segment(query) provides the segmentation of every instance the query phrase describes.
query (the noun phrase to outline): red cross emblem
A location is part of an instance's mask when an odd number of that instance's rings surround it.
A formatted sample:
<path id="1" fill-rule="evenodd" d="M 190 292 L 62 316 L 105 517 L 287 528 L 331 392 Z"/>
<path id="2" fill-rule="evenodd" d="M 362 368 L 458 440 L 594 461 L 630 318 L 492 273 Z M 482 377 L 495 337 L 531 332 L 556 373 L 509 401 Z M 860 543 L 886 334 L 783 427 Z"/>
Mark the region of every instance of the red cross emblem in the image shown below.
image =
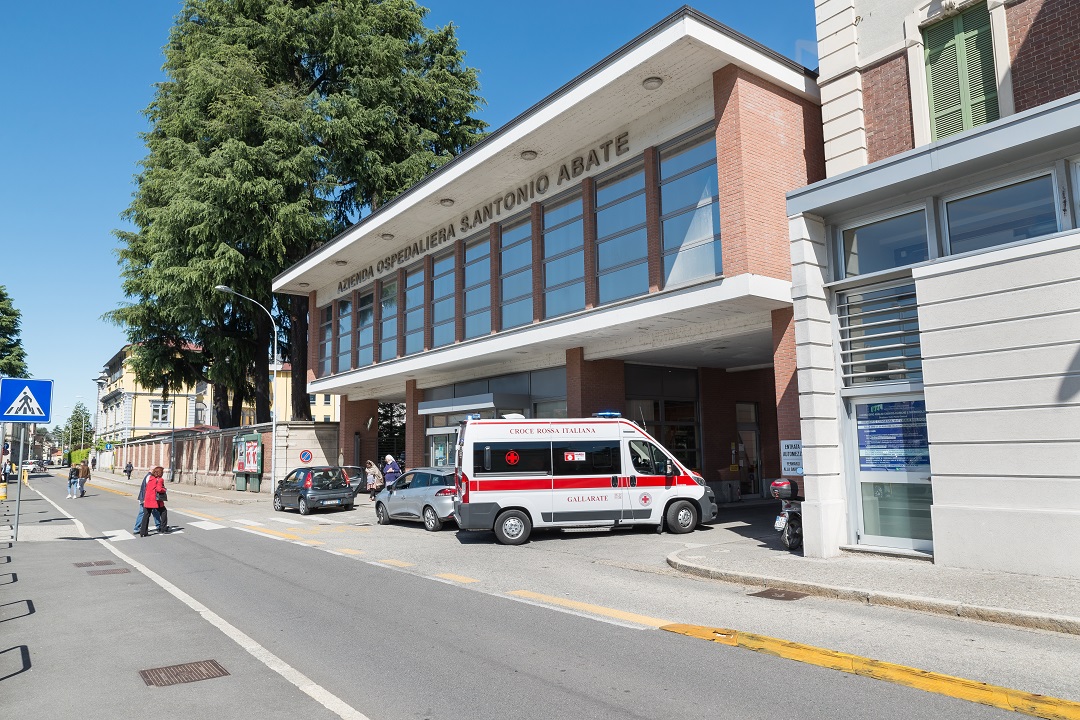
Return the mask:
<path id="1" fill-rule="evenodd" d="M 519 454 L 515 451 L 512 450 L 506 453 L 505 458 L 507 464 L 512 466 L 518 464 L 520 458 Z"/>

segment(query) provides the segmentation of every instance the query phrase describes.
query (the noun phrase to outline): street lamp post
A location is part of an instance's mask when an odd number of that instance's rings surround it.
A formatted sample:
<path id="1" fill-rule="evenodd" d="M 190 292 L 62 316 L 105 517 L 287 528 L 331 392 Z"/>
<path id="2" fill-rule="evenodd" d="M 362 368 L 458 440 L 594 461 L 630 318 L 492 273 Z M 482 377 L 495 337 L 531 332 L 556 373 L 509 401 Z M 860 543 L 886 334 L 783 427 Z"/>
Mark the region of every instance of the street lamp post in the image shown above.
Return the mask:
<path id="1" fill-rule="evenodd" d="M 271 467 L 269 475 L 269 491 L 272 497 L 275 490 L 273 486 L 276 467 L 276 449 L 277 441 L 276 424 L 278 403 L 276 397 L 278 351 L 278 327 L 269 310 L 256 300 L 240 293 L 225 285 L 216 285 L 215 290 L 237 296 L 249 301 L 262 309 L 267 315 L 272 325 L 273 333 L 273 347 L 271 363 L 273 376 L 271 392 L 271 420 L 272 424 L 271 433 Z"/>

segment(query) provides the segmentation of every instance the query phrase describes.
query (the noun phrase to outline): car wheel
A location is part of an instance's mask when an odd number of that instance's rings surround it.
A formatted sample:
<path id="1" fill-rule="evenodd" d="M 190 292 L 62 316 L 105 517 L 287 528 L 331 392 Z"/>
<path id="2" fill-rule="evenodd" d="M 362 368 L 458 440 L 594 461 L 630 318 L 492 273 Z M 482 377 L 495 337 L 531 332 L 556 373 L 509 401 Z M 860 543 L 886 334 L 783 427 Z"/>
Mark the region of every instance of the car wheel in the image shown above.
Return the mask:
<path id="1" fill-rule="evenodd" d="M 425 506 L 423 510 L 423 518 L 426 531 L 427 530 L 433 532 L 441 530 L 442 526 L 442 522 L 437 513 L 431 506 Z"/>
<path id="2" fill-rule="evenodd" d="M 342 506 L 344 510 L 351 511 L 354 507 L 354 503 L 350 502 Z"/>
<path id="3" fill-rule="evenodd" d="M 284 506 L 281 499 L 280 495 L 275 495 L 273 499 L 273 506 L 274 510 L 280 512 L 284 511 Z"/>
<path id="4" fill-rule="evenodd" d="M 698 521 L 698 515 L 697 510 L 691 502 L 684 500 L 680 500 L 673 503 L 668 509 L 665 516 L 666 523 L 668 531 L 677 534 L 681 534 L 689 532 L 696 528 Z"/>
<path id="5" fill-rule="evenodd" d="M 376 507 L 377 522 L 381 525 L 389 525 L 391 521 L 389 514 L 383 503 L 378 503 Z"/>
<path id="6" fill-rule="evenodd" d="M 499 515 L 495 524 L 494 530 L 499 543 L 507 545 L 519 545 L 525 543 L 531 534 L 532 524 L 527 514 L 518 510 L 507 510 Z"/>
<path id="7" fill-rule="evenodd" d="M 298 507 L 300 515 L 309 515 L 311 511 L 310 507 L 309 507 L 305 498 L 301 497 L 298 502 Z"/>

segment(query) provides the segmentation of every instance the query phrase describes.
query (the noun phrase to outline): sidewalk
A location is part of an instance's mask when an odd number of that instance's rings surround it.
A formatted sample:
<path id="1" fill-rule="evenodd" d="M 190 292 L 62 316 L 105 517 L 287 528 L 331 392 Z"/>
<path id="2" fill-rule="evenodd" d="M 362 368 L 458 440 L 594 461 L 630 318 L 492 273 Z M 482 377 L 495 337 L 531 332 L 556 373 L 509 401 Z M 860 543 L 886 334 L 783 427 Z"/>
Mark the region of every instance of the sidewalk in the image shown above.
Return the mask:
<path id="1" fill-rule="evenodd" d="M 793 591 L 843 600 L 917 610 L 993 622 L 1080 635 L 1080 580 L 942 567 L 925 560 L 850 552 L 829 559 L 805 558 L 800 551 L 793 553 L 783 549 L 777 533 L 771 531 L 771 515 L 769 529 L 739 521 L 719 524 L 685 537 L 691 542 L 709 543 L 673 552 L 666 560 L 671 567 L 691 574 L 744 585 Z"/>
<path id="2" fill-rule="evenodd" d="M 268 506 L 272 503 L 272 497 L 267 488 L 263 488 L 261 493 L 245 491 L 238 491 L 233 488 L 220 489 L 208 486 L 200 486 L 177 482 L 166 482 L 166 489 L 170 495 L 190 497 L 239 505 L 258 504 L 264 504 Z M 146 474 L 146 470 L 133 472 L 130 482 L 122 472 L 110 472 L 106 470 L 97 470 L 92 472 L 91 484 L 95 478 L 106 479 L 120 484 L 132 486 L 136 495 L 141 484 L 142 478 Z"/>

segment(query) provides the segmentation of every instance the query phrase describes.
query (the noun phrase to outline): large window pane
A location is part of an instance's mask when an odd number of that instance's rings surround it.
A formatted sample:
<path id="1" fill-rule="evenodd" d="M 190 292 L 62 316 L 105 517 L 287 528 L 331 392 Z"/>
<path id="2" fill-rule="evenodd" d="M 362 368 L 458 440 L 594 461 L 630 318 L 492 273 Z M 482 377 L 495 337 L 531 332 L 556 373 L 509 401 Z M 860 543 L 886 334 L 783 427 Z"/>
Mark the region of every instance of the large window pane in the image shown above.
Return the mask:
<path id="1" fill-rule="evenodd" d="M 524 295 L 531 295 L 532 291 L 532 273 L 528 271 L 524 271 L 502 279 L 502 296 L 503 300 L 515 298 Z"/>
<path id="2" fill-rule="evenodd" d="M 453 294 L 455 287 L 455 277 L 453 273 L 434 278 L 432 285 L 433 298 L 438 298 L 447 296 Z"/>
<path id="3" fill-rule="evenodd" d="M 1052 181 L 1050 175 L 1033 179 L 946 203 L 950 252 L 954 254 L 977 250 L 1057 232 L 1058 228 Z"/>
<path id="4" fill-rule="evenodd" d="M 405 300 L 406 308 L 413 308 L 423 304 L 424 300 L 424 288 L 420 286 L 409 288 L 406 292 L 406 296 Z"/>
<path id="5" fill-rule="evenodd" d="M 433 310 L 433 323 L 439 323 L 444 322 L 453 318 L 455 314 L 454 300 L 452 297 L 434 303 Z"/>
<path id="6" fill-rule="evenodd" d="M 548 262 L 545 266 L 545 287 L 552 287 L 576 279 L 582 278 L 584 274 L 584 252 L 580 251 L 559 259 Z"/>
<path id="7" fill-rule="evenodd" d="M 487 257 L 490 253 L 490 243 L 487 239 L 479 242 L 473 243 L 468 245 L 465 250 L 465 263 L 471 263 L 482 258 Z"/>
<path id="8" fill-rule="evenodd" d="M 612 302 L 624 298 L 647 293 L 649 288 L 648 277 L 648 267 L 646 262 L 599 276 L 599 299 L 600 303 Z"/>
<path id="9" fill-rule="evenodd" d="M 545 293 L 545 317 L 549 318 L 584 309 L 585 300 L 584 283 L 580 282 Z"/>
<path id="10" fill-rule="evenodd" d="M 719 217 L 719 207 L 717 203 L 713 203 L 670 218 L 663 223 L 663 242 L 665 250 L 690 246 L 712 238 L 720 232 Z"/>
<path id="11" fill-rule="evenodd" d="M 903 266 L 928 260 L 928 242 L 925 212 L 921 210 L 843 231 L 843 236 L 846 277 Z"/>
<path id="12" fill-rule="evenodd" d="M 503 251 L 501 259 L 502 265 L 502 272 L 507 273 L 532 264 L 532 251 L 530 242 L 526 242 L 507 250 Z"/>
<path id="13" fill-rule="evenodd" d="M 491 328 L 490 311 L 486 310 L 482 312 L 465 317 L 465 338 L 473 338 L 490 333 Z"/>
<path id="14" fill-rule="evenodd" d="M 644 190 L 644 172 L 639 170 L 630 176 L 607 182 L 596 189 L 596 201 L 598 206 L 602 206 L 619 198 Z"/>
<path id="15" fill-rule="evenodd" d="M 483 282 L 487 282 L 490 278 L 490 263 L 485 261 L 468 265 L 465 267 L 464 278 L 465 287 L 471 287 Z"/>
<path id="16" fill-rule="evenodd" d="M 597 212 L 597 232 L 599 237 L 604 237 L 628 228 L 645 223 L 646 217 L 646 209 L 645 198 L 643 194 L 628 199 Z"/>
<path id="17" fill-rule="evenodd" d="M 532 322 L 533 316 L 532 297 L 502 306 L 502 325 L 503 329 L 508 329 Z"/>
<path id="18" fill-rule="evenodd" d="M 677 253 L 667 255 L 664 259 L 665 285 L 670 285 L 719 274 L 721 270 L 721 247 L 718 240 L 705 244 L 682 250 Z"/>
<path id="19" fill-rule="evenodd" d="M 488 308 L 490 304 L 491 297 L 490 288 L 486 285 L 474 290 L 465 291 L 465 313 L 467 314 Z"/>
<path id="20" fill-rule="evenodd" d="M 423 344 L 424 340 L 422 331 L 410 334 L 406 336 L 406 346 L 405 350 L 406 354 L 411 354 L 420 352 L 424 349 Z"/>
<path id="21" fill-rule="evenodd" d="M 422 308 L 407 313 L 405 317 L 405 328 L 406 332 L 410 332 L 422 329 L 423 327 L 424 315 Z"/>
<path id="22" fill-rule="evenodd" d="M 441 347 L 453 343 L 455 339 L 455 324 L 451 322 L 446 324 L 436 325 L 433 329 L 433 347 Z"/>
<path id="23" fill-rule="evenodd" d="M 661 178 L 667 179 L 704 162 L 715 161 L 716 157 L 715 138 L 710 138 L 706 141 L 690 146 L 686 146 L 672 150 L 667 150 L 661 153 Z"/>
<path id="24" fill-rule="evenodd" d="M 545 233 L 544 238 L 544 257 L 549 258 L 575 248 L 583 247 L 583 222 L 579 220 L 556 230 Z"/>
<path id="25" fill-rule="evenodd" d="M 501 236 L 501 246 L 505 248 L 525 238 L 531 237 L 531 222 L 527 221 L 520 224 L 504 227 Z"/>
<path id="26" fill-rule="evenodd" d="M 696 205 L 709 201 L 718 195 L 718 177 L 715 165 L 709 165 L 693 173 L 665 184 L 661 186 L 661 202 L 662 212 L 666 214 L 684 207 Z"/>
<path id="27" fill-rule="evenodd" d="M 638 230 L 598 244 L 598 267 L 601 271 L 639 259 L 647 257 L 647 239 L 646 230 L 643 228 Z"/>
<path id="28" fill-rule="evenodd" d="M 553 227 L 572 218 L 582 214 L 582 205 L 580 197 L 574 199 L 557 206 L 544 208 L 544 229 Z"/>
<path id="29" fill-rule="evenodd" d="M 397 340 L 395 339 L 385 340 L 380 344 L 380 357 L 381 361 L 385 361 L 393 359 L 397 356 Z"/>

